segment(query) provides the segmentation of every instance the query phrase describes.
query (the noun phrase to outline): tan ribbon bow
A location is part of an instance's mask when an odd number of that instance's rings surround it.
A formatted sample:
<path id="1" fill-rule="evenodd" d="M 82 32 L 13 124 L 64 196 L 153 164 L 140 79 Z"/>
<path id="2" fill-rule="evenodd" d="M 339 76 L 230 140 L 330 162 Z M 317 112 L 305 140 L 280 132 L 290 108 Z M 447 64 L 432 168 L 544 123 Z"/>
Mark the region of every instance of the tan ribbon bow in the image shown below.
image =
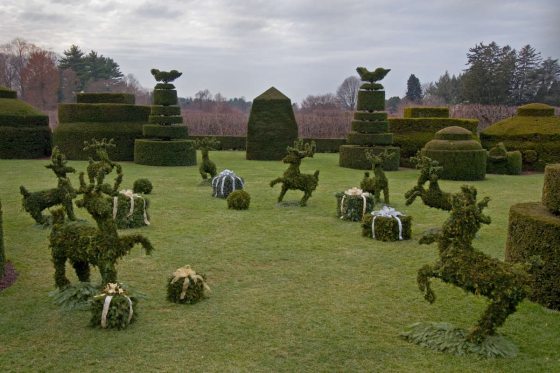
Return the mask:
<path id="1" fill-rule="evenodd" d="M 185 298 L 188 289 L 190 284 L 190 279 L 196 284 L 199 280 L 202 282 L 204 289 L 210 291 L 210 289 L 205 282 L 203 276 L 199 275 L 188 265 L 185 266 L 177 269 L 173 274 L 174 277 L 171 282 L 172 284 L 176 282 L 181 279 L 184 279 L 183 284 L 182 291 L 180 295 L 181 300 Z"/>

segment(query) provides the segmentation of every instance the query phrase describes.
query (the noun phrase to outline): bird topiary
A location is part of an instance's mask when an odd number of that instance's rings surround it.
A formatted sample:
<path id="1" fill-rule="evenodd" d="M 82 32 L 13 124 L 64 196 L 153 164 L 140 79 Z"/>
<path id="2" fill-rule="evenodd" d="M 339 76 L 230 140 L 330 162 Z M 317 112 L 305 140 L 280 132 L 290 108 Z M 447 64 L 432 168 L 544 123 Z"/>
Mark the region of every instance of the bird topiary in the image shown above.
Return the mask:
<path id="1" fill-rule="evenodd" d="M 249 208 L 251 197 L 246 191 L 242 190 L 236 190 L 229 194 L 227 198 L 227 205 L 229 209 L 240 210 L 246 210 Z"/>
<path id="2" fill-rule="evenodd" d="M 177 269 L 169 278 L 167 284 L 167 299 L 171 302 L 183 304 L 193 304 L 205 298 L 210 289 L 206 283 L 206 275 L 197 273 L 188 265 L 185 266 Z"/>
<path id="3" fill-rule="evenodd" d="M 233 171 L 226 169 L 221 172 L 211 180 L 211 185 L 213 190 L 212 195 L 213 197 L 222 198 L 227 198 L 232 191 L 243 189 L 244 185 L 244 182 L 242 178 L 236 175 Z"/>
<path id="4" fill-rule="evenodd" d="M 487 168 L 486 172 L 492 174 L 502 174 L 519 175 L 522 171 L 522 155 L 520 151 L 514 151 L 508 152 L 502 141 L 488 151 L 487 162 Z"/>
<path id="5" fill-rule="evenodd" d="M 121 330 L 127 328 L 131 323 L 135 322 L 138 316 L 137 306 L 138 302 L 137 298 L 131 295 L 118 283 L 108 283 L 104 288 L 101 293 L 93 297 L 93 301 L 91 307 L 91 312 L 92 316 L 90 320 L 90 326 L 94 327 L 98 327 L 106 329 L 114 329 Z"/>
<path id="6" fill-rule="evenodd" d="M 220 146 L 220 142 L 213 138 L 207 137 L 203 137 L 205 138 L 195 140 L 195 148 L 201 151 L 202 161 L 199 167 L 199 172 L 203 180 L 206 180 L 210 175 L 210 178 L 214 178 L 216 176 L 217 172 L 215 163 L 209 159 L 209 150 L 216 150 Z"/>
<path id="7" fill-rule="evenodd" d="M 133 193 L 149 194 L 153 191 L 153 186 L 150 180 L 146 178 L 142 178 L 135 180 L 135 181 L 133 185 Z"/>

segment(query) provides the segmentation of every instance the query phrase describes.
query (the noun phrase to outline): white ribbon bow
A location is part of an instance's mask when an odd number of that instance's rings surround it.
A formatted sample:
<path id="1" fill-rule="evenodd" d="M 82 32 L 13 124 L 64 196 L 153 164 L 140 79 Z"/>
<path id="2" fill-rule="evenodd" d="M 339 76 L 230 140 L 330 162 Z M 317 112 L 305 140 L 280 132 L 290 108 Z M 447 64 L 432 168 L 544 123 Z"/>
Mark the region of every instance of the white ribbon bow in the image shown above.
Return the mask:
<path id="1" fill-rule="evenodd" d="M 237 176 L 234 172 L 228 169 L 225 169 L 218 175 L 213 178 L 211 182 L 213 189 L 217 189 L 218 185 L 221 180 L 221 185 L 220 189 L 221 191 L 221 195 L 224 195 L 224 187 L 225 181 L 227 177 L 230 177 L 232 184 L 233 191 L 237 190 L 236 189 L 236 185 L 235 182 L 237 178 L 240 181 L 242 189 L 243 187 L 243 183 L 242 179 Z M 213 196 L 216 197 L 218 196 L 217 190 Z"/>
<path id="2" fill-rule="evenodd" d="M 402 233 L 402 223 L 400 217 L 405 215 L 391 207 L 383 206 L 381 210 L 370 212 L 373 216 L 372 223 L 372 238 L 375 238 L 375 232 L 374 227 L 375 219 L 378 217 L 385 217 L 394 218 L 397 220 L 399 231 L 399 240 L 403 240 Z"/>
<path id="3" fill-rule="evenodd" d="M 366 213 L 367 203 L 366 198 L 370 196 L 370 193 L 366 192 L 362 192 L 364 191 L 360 188 L 354 187 L 345 191 L 343 196 L 342 197 L 340 207 L 341 214 L 343 213 L 343 209 L 344 203 L 346 196 L 359 196 L 362 198 L 363 202 L 363 207 L 362 216 Z M 339 218 L 344 219 L 344 215 Z"/>
<path id="4" fill-rule="evenodd" d="M 119 191 L 119 193 L 129 198 L 130 200 L 130 208 L 127 217 L 129 217 L 133 214 L 135 203 L 133 198 L 138 198 L 142 199 L 143 203 L 143 216 L 145 225 L 150 225 L 150 221 L 149 223 L 146 210 L 146 201 L 140 194 L 136 194 L 129 189 Z M 115 219 L 117 214 L 118 208 L 118 196 L 113 197 L 113 219 Z"/>

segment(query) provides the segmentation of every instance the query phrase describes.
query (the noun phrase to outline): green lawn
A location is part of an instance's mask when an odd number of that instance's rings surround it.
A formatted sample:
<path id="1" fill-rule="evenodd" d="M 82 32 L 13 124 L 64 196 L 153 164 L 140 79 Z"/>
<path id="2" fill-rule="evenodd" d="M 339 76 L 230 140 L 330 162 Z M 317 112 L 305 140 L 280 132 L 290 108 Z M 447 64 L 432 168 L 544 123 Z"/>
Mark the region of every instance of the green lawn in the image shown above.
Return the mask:
<path id="1" fill-rule="evenodd" d="M 44 167 L 49 160 L 0 160 L 0 196 L 3 205 L 6 254 L 20 274 L 16 284 L 0 293 L 0 371 L 256 371 L 537 372 L 560 372 L 560 315 L 525 300 L 500 331 L 520 347 L 516 359 L 481 359 L 436 353 L 403 341 L 397 336 L 407 325 L 419 321 L 447 321 L 464 328 L 472 326 L 485 307 L 487 301 L 435 280 L 436 304 L 427 304 L 416 285 L 416 272 L 422 265 L 436 261 L 436 247 L 416 244 L 424 229 L 441 225 L 447 213 L 425 207 L 418 201 L 406 208 L 403 194 L 415 183 L 417 172 L 411 169 L 388 173 L 393 207 L 413 216 L 413 241 L 383 243 L 362 237 L 359 223 L 343 222 L 335 217 L 335 193 L 359 185 L 363 171 L 339 168 L 337 154 L 320 154 L 303 162 L 302 172 L 321 170 L 319 186 L 305 208 L 275 205 L 280 187 L 269 188 L 269 180 L 281 175 L 286 166 L 280 162 L 246 161 L 244 152 L 210 152 L 219 169 L 229 168 L 246 179 L 246 190 L 252 195 L 250 210 L 229 211 L 224 200 L 212 198 L 210 186 L 201 186 L 197 167 L 153 167 L 124 163 L 124 188 L 131 188 L 135 178 L 148 177 L 154 184 L 150 210 L 152 226 L 137 230 L 150 238 L 156 249 L 151 257 L 136 248 L 118 264 L 119 280 L 148 295 L 139 303 L 139 321 L 123 332 L 88 328 L 89 312 L 62 312 L 47 294 L 55 287 L 47 237 L 50 231 L 36 226 L 31 217 L 20 209 L 19 184 L 33 191 L 56 185 L 54 175 Z M 485 181 L 471 183 L 479 189 L 479 196 L 493 197 L 487 212 L 494 222 L 482 228 L 473 245 L 487 253 L 503 260 L 509 207 L 513 203 L 540 200 L 543 179 L 542 174 L 522 176 L 488 176 Z M 172 304 L 165 300 L 166 280 L 175 269 L 186 264 L 206 274 L 212 291 L 210 298 L 193 306 Z M 455 192 L 462 183 L 442 181 L 442 189 Z M 303 192 L 289 191 L 285 201 L 298 201 Z M 84 170 L 87 162 L 69 161 L 78 170 Z M 89 218 L 83 209 L 75 209 L 80 218 Z M 77 281 L 69 266 L 72 281 Z M 100 278 L 94 269 L 94 281 Z"/>

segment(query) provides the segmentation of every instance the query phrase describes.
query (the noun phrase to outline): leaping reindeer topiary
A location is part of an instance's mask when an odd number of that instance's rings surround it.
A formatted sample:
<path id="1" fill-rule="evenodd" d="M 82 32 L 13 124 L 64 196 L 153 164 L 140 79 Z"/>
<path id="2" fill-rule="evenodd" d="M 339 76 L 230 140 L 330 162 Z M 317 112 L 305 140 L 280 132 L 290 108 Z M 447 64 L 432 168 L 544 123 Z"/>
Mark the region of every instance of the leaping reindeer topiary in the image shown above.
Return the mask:
<path id="1" fill-rule="evenodd" d="M 216 150 L 220 144 L 220 142 L 213 138 L 206 137 L 201 139 L 197 139 L 195 142 L 195 148 L 201 151 L 202 158 L 202 162 L 199 167 L 199 171 L 203 180 L 206 180 L 210 174 L 210 178 L 214 178 L 217 174 L 216 164 L 209 159 L 209 150 Z"/>
<path id="2" fill-rule="evenodd" d="M 364 191 L 375 195 L 375 200 L 376 202 L 380 201 L 380 194 L 383 190 L 384 200 L 384 204 L 389 204 L 389 189 L 388 180 L 384 172 L 383 167 L 384 162 L 391 159 L 396 154 L 386 150 L 382 153 L 376 155 L 373 150 L 367 149 L 365 153 L 367 159 L 371 162 L 374 176 L 370 177 L 370 172 L 365 172 L 359 187 Z"/>
<path id="3" fill-rule="evenodd" d="M 118 259 L 129 253 L 135 244 L 141 244 L 148 255 L 153 249 L 150 241 L 142 235 L 136 234 L 119 237 L 116 225 L 112 215 L 112 197 L 118 194 L 118 190 L 123 178 L 122 167 L 108 159 L 107 148 L 115 146 L 112 140 L 107 142 L 104 138 L 101 142 L 93 139 L 91 143 L 85 142 L 85 150 L 93 150 L 98 159 L 94 161 L 91 157 L 87 169 L 88 182 L 86 182 L 84 172 L 79 173 L 80 187 L 77 194 L 82 195 L 82 199 L 76 202 L 77 206 L 85 208 L 96 222 L 97 228 L 85 223 L 72 222 L 68 223 L 64 222 L 64 214 L 60 209 L 53 212 L 53 227 L 50 237 L 50 245 L 52 252 L 52 258 L 55 268 L 55 283 L 59 289 L 70 283 L 65 274 L 65 264 L 67 259 L 71 262 L 80 281 L 89 281 L 90 273 L 90 265 L 97 266 L 100 272 L 103 285 L 117 281 L 117 272 L 115 266 Z M 104 182 L 106 176 L 111 173 L 116 168 L 117 178 L 112 186 Z"/>
<path id="4" fill-rule="evenodd" d="M 270 186 L 273 187 L 278 183 L 282 183 L 282 189 L 277 202 L 281 202 L 285 194 L 289 190 L 300 190 L 304 191 L 304 195 L 300 201 L 300 206 L 306 206 L 307 200 L 311 197 L 312 193 L 316 188 L 318 183 L 319 170 L 316 170 L 314 174 L 302 174 L 299 169 L 302 159 L 306 157 L 312 157 L 315 149 L 314 143 L 303 143 L 303 140 L 296 140 L 293 147 L 288 146 L 287 149 L 288 154 L 283 158 L 283 162 L 290 164 L 289 168 L 284 172 L 283 177 L 278 177 L 270 182 Z"/>
<path id="5" fill-rule="evenodd" d="M 51 160 L 51 164 L 44 166 L 52 170 L 55 174 L 58 180 L 58 184 L 56 188 L 35 192 L 29 192 L 24 186 L 20 186 L 20 192 L 23 196 L 22 205 L 25 210 L 29 213 L 38 224 L 48 224 L 48 219 L 42 213 L 43 210 L 58 205 L 62 205 L 66 212 L 70 220 L 76 220 L 73 209 L 73 204 L 72 200 L 76 197 L 76 192 L 72 186 L 66 173 L 75 173 L 75 168 L 67 166 L 67 161 L 65 155 L 61 153 L 58 147 L 54 147 L 52 153 Z"/>
<path id="6" fill-rule="evenodd" d="M 405 193 L 406 203 L 407 206 L 412 204 L 417 197 L 420 197 L 424 204 L 431 207 L 447 211 L 451 210 L 451 193 L 445 192 L 441 190 L 438 181 L 439 178 L 443 169 L 438 162 L 420 154 L 420 152 L 414 157 L 410 157 L 411 161 L 420 171 L 420 175 L 417 182 L 417 185 Z M 428 190 L 424 189 L 424 184 L 429 181 L 429 185 Z"/>
<path id="7" fill-rule="evenodd" d="M 489 203 L 488 197 L 477 203 L 477 190 L 471 186 L 463 186 L 460 192 L 452 195 L 450 216 L 444 223 L 441 231 L 426 233 L 419 242 L 422 244 L 438 243 L 439 261 L 434 265 L 425 265 L 418 272 L 417 281 L 420 289 L 424 294 L 425 299 L 431 303 L 435 302 L 435 295 L 430 286 L 430 278 L 439 278 L 444 282 L 453 284 L 471 293 L 488 297 L 491 302 L 477 324 L 468 334 L 467 339 L 472 342 L 479 343 L 487 336 L 495 334 L 497 328 L 503 324 L 508 316 L 516 311 L 516 307 L 527 295 L 530 290 L 530 278 L 526 271 L 517 265 L 506 263 L 491 257 L 473 248 L 472 241 L 482 224 L 490 224 L 490 218 L 481 212 Z"/>

